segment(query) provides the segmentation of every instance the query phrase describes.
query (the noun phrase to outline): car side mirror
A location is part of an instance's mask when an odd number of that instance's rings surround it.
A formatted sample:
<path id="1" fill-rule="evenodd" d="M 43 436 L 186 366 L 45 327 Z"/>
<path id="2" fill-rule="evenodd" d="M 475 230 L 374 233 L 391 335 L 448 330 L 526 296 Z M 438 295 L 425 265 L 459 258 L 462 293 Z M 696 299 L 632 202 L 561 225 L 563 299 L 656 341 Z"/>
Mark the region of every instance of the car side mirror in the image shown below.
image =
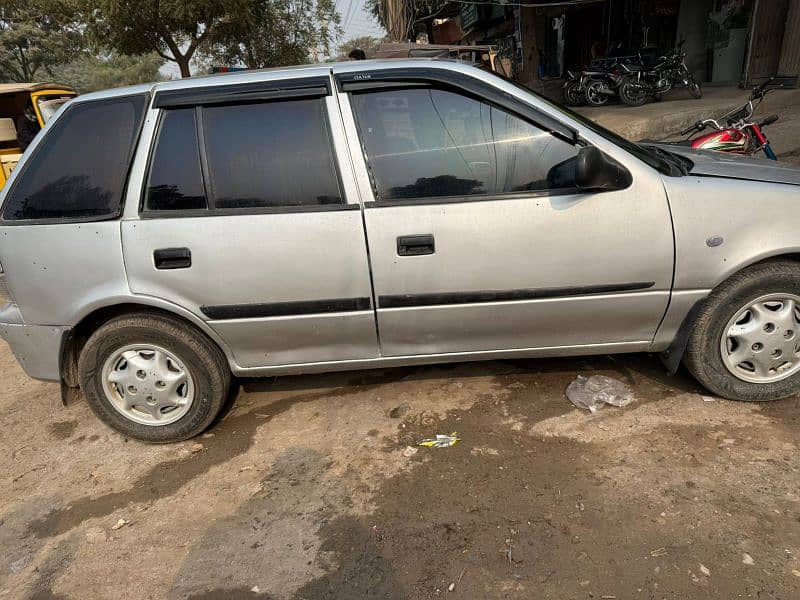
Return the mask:
<path id="1" fill-rule="evenodd" d="M 632 176 L 626 168 L 614 159 L 610 157 L 594 146 L 586 146 L 580 149 L 577 159 L 575 182 L 578 188 L 585 191 L 608 191 L 621 190 L 630 186 L 632 182 Z"/>

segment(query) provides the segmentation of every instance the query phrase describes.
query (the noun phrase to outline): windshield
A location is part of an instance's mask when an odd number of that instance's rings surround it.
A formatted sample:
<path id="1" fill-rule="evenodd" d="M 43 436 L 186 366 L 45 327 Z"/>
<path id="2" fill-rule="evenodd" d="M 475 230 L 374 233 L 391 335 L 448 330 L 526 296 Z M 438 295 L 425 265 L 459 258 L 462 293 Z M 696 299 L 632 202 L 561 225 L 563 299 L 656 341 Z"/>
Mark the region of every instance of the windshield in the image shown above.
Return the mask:
<path id="1" fill-rule="evenodd" d="M 495 73 L 497 76 L 529 94 L 535 94 L 537 99 L 567 115 L 584 126 L 588 129 L 610 141 L 662 173 L 669 175 L 676 175 L 674 165 L 650 149 L 635 143 L 603 127 L 597 123 L 573 111 L 566 107 L 551 101 L 512 80 Z"/>
<path id="2" fill-rule="evenodd" d="M 63 104 L 64 104 L 73 96 L 42 96 L 37 99 L 38 108 L 44 123 L 47 123 Z"/>

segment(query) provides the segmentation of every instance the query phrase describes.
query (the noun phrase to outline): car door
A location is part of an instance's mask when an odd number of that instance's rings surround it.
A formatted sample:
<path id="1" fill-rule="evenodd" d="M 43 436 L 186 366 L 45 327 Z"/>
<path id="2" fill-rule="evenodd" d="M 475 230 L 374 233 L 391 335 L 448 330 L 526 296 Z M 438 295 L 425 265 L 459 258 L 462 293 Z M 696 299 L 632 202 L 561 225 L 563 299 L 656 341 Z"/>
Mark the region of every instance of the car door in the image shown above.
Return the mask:
<path id="1" fill-rule="evenodd" d="M 139 213 L 125 219 L 122 226 L 125 263 L 131 292 L 166 299 L 200 316 L 227 343 L 241 368 L 374 358 L 378 353 L 363 225 L 358 201 L 346 192 L 350 175 L 336 160 L 334 138 L 341 137 L 341 123 L 327 77 L 172 90 L 156 93 L 151 118 L 158 119 Z"/>
<path id="2" fill-rule="evenodd" d="M 611 351 L 647 349 L 668 304 L 673 266 L 673 240 L 666 196 L 658 173 L 634 159 L 628 163 L 634 181 L 626 190 L 588 194 L 575 188 L 574 177 L 578 145 L 549 130 L 495 101 L 470 92 L 461 72 L 456 86 L 449 84 L 444 68 L 430 78 L 407 69 L 409 80 L 404 82 L 394 72 L 383 81 L 380 73 L 339 75 L 345 127 L 361 137 L 352 141 L 355 162 L 361 164 L 365 219 L 377 307 L 377 319 L 382 353 L 387 356 L 489 352 L 537 348 L 579 352 L 601 347 Z"/>

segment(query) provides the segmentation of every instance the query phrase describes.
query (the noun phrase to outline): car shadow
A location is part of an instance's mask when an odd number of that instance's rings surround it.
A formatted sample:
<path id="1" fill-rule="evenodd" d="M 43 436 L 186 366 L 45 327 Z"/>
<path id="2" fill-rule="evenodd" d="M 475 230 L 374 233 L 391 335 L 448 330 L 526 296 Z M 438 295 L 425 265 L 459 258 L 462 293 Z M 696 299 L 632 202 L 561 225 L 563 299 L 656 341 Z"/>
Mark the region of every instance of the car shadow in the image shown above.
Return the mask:
<path id="1" fill-rule="evenodd" d="M 405 381 L 421 381 L 451 377 L 461 379 L 507 376 L 517 374 L 545 374 L 584 375 L 600 372 L 613 377 L 615 372 L 619 378 L 632 386 L 639 378 L 645 378 L 679 393 L 701 393 L 702 388 L 683 367 L 674 375 L 670 375 L 655 355 L 638 353 L 634 354 L 605 355 L 574 357 L 515 359 L 450 363 L 405 367 L 398 367 L 316 374 L 293 375 L 265 378 L 241 378 L 236 383 L 247 393 L 272 392 L 298 392 L 323 389 L 379 386 Z"/>

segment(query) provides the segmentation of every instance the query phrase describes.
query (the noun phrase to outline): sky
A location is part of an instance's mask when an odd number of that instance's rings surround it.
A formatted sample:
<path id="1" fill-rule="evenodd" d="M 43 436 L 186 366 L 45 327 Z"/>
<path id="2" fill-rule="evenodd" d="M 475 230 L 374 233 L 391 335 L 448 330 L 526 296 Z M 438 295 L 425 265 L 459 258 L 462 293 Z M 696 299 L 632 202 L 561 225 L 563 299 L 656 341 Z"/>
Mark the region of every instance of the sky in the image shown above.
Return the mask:
<path id="1" fill-rule="evenodd" d="M 364 0 L 335 0 L 336 7 L 342 18 L 342 25 L 345 30 L 343 41 L 356 37 L 366 36 L 381 37 L 386 34 L 370 13 L 365 9 Z"/>
<path id="2" fill-rule="evenodd" d="M 386 34 L 383 29 L 366 9 L 364 5 L 365 0 L 335 0 L 336 8 L 341 17 L 344 34 L 336 45 L 352 38 L 365 36 L 382 37 Z M 163 75 L 175 79 L 180 78 L 180 71 L 176 63 L 169 61 L 159 70 Z"/>

